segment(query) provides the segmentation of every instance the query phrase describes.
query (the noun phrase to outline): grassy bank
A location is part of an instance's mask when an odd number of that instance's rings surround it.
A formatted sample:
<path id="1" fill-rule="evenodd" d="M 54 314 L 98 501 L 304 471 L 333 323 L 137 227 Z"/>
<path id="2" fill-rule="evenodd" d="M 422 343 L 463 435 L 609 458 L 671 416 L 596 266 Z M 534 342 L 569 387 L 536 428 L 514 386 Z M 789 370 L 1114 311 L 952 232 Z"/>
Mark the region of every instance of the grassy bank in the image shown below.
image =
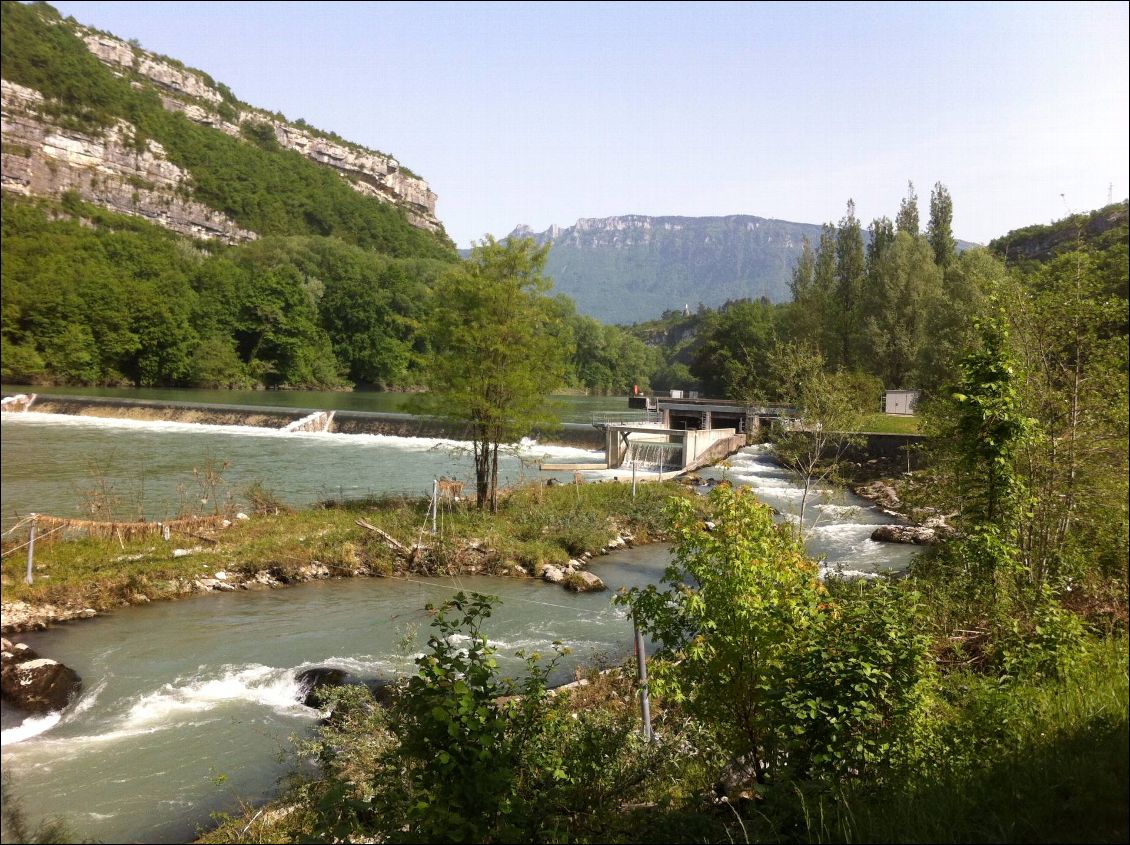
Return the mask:
<path id="1" fill-rule="evenodd" d="M 25 584 L 26 555 L 21 549 L 3 558 L 2 579 L 5 600 L 77 610 L 87 607 L 99 611 L 198 591 L 201 579 L 214 579 L 219 571 L 230 577 L 284 583 L 329 576 L 382 575 L 409 570 L 426 573 L 474 572 L 501 575 L 536 575 L 545 564 L 561 564 L 585 552 L 596 554 L 612 539 L 626 532 L 642 543 L 663 537 L 665 501 L 672 495 L 688 495 L 684 487 L 673 483 L 640 485 L 635 499 L 628 485 L 606 483 L 518 488 L 504 497 L 494 518 L 460 502 L 441 507 L 439 541 L 426 532 L 428 501 L 391 498 L 327 503 L 301 511 L 257 514 L 247 521 L 236 520 L 229 528 L 172 536 L 169 542 L 153 537 L 129 541 L 90 538 L 36 543 L 34 585 Z M 409 562 L 379 534 L 356 523 L 364 519 L 408 548 L 420 542 L 425 548 Z M 27 539 L 25 534 L 5 544 L 6 553 Z M 187 555 L 173 556 L 177 548 L 191 551 Z"/>
<path id="2" fill-rule="evenodd" d="M 809 841 L 846 842 L 1127 842 L 1130 835 L 1128 812 L 1130 733 L 1128 718 L 1128 651 L 1125 637 L 1092 641 L 1078 664 L 1062 680 L 1030 679 L 1013 681 L 962 672 L 943 677 L 937 689 L 933 753 L 906 772 L 902 780 L 885 789 L 847 791 L 808 810 Z"/>
<path id="3" fill-rule="evenodd" d="M 874 413 L 865 415 L 859 426 L 860 432 L 896 434 L 921 434 L 920 428 L 921 418 L 916 416 L 907 416 L 891 415 L 883 413 Z"/>

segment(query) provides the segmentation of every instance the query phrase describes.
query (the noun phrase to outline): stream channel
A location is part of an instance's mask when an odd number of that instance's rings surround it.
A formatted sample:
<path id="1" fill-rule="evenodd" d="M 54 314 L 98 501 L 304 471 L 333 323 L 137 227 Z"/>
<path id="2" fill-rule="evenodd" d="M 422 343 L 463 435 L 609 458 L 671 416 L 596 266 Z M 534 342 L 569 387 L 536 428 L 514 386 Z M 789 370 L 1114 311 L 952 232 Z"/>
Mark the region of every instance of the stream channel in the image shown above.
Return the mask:
<path id="1" fill-rule="evenodd" d="M 60 813 L 80 838 L 104 841 L 178 842 L 191 840 L 216 811 L 235 811 L 242 801 L 257 802 L 276 794 L 279 778 L 296 765 L 289 737 L 308 733 L 321 714 L 302 705 L 296 674 L 306 667 L 334 666 L 363 677 L 389 677 L 408 670 L 429 634 L 424 604 L 441 601 L 459 588 L 497 595 L 504 601 L 489 622 L 488 635 L 500 647 L 504 667 L 518 670 L 514 649 L 547 651 L 559 639 L 574 650 L 558 671 L 557 682 L 571 679 L 573 667 L 602 658 L 619 660 L 630 652 L 631 624 L 609 601 L 616 588 L 657 582 L 670 557 L 668 547 L 653 544 L 595 559 L 591 567 L 609 586 L 610 593 L 574 594 L 540 581 L 476 577 L 424 579 L 356 579 L 310 583 L 276 591 L 221 593 L 136 607 L 14 638 L 74 668 L 84 680 L 83 693 L 64 713 L 37 718 L 4 706 L 2 765 L 31 820 Z M 422 495 L 436 474 L 466 477 L 471 463 L 442 442 L 362 435 L 314 434 L 283 435 L 237 426 L 203 426 L 28 414 L 8 416 L 2 423 L 3 514 L 68 511 L 83 484 L 91 484 L 85 462 L 98 455 L 104 484 L 119 491 L 140 479 L 143 512 L 175 501 L 204 453 L 230 463 L 229 480 L 242 484 L 260 478 L 291 504 L 304 504 L 329 495 L 393 491 Z M 846 492 L 809 499 L 809 552 L 847 574 L 905 568 L 913 548 L 870 541 L 874 526 L 894 519 Z M 755 446 L 700 474 L 745 485 L 787 517 L 798 508 L 801 490 L 762 448 Z M 584 450 L 526 444 L 525 453 L 569 460 L 593 460 Z M 505 472 L 512 481 L 537 472 L 508 457 Z"/>

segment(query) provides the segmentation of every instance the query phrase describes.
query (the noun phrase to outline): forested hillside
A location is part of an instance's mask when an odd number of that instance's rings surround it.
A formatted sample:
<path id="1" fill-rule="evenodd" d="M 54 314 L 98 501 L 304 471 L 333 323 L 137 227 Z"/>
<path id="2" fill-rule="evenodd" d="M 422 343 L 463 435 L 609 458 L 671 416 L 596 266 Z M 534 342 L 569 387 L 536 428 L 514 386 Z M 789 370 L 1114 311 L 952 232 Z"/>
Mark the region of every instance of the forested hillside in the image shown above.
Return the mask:
<path id="1" fill-rule="evenodd" d="M 435 196 L 420 179 L 389 156 L 245 104 L 206 74 L 61 17 L 48 4 L 2 3 L 4 91 L 2 378 L 9 383 L 116 384 L 185 386 L 318 388 L 419 386 L 426 343 L 420 329 L 435 281 L 459 262 L 453 246 L 431 214 Z M 653 352 L 618 330 L 577 315 L 568 299 L 555 304 L 572 346 L 570 384 L 587 389 L 625 391 L 654 369 Z"/>

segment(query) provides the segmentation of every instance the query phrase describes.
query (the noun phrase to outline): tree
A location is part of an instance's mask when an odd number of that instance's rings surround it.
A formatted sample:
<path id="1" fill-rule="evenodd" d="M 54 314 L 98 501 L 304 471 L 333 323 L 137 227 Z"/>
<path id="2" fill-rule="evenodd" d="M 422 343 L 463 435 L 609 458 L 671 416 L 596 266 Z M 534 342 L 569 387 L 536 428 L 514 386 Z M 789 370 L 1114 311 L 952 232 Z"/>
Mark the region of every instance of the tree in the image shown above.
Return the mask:
<path id="1" fill-rule="evenodd" d="M 1025 410 L 1034 417 L 1039 436 L 1026 440 L 1018 464 L 1031 493 L 1029 513 L 1019 526 L 1019 544 L 1025 569 L 1036 584 L 1077 577 L 1090 568 L 1101 568 L 1107 573 L 1125 571 L 1127 510 L 1127 350 L 1125 297 L 1111 296 L 1099 255 L 1087 248 L 1057 256 L 1026 277 L 1023 286 L 1012 290 L 1007 309 L 1023 374 L 1021 390 Z"/>
<path id="2" fill-rule="evenodd" d="M 930 218 L 927 230 L 927 237 L 934 251 L 936 263 L 944 269 L 951 264 L 956 254 L 956 243 L 953 236 L 952 228 L 953 206 L 952 198 L 943 183 L 937 182 L 931 194 L 930 209 Z"/>
<path id="3" fill-rule="evenodd" d="M 905 232 L 913 237 L 918 237 L 920 224 L 919 217 L 918 198 L 912 181 L 908 181 L 906 197 L 901 201 L 895 224 L 898 232 Z"/>
<path id="4" fill-rule="evenodd" d="M 869 371 L 877 374 L 887 388 L 912 387 L 911 375 L 926 341 L 926 306 L 941 294 L 941 274 L 934 262 L 932 252 L 925 240 L 900 231 L 881 251 L 872 249 L 873 260 L 869 261 L 867 290 L 864 302 L 864 356 Z"/>
<path id="5" fill-rule="evenodd" d="M 699 379 L 710 394 L 750 402 L 765 401 L 772 386 L 768 364 L 768 356 L 774 344 L 776 311 L 773 306 L 760 302 L 741 301 L 728 304 L 717 312 L 711 312 L 703 321 L 700 331 L 700 345 L 690 367 L 691 373 Z"/>
<path id="6" fill-rule="evenodd" d="M 418 403 L 418 407 L 468 426 L 474 455 L 477 505 L 497 510 L 498 452 L 500 445 L 512 443 L 539 426 L 550 426 L 556 421 L 544 397 L 563 382 L 573 343 L 568 327 L 555 317 L 552 301 L 544 295 L 552 283 L 542 276 L 549 246 L 538 248 L 531 239 L 511 239 L 502 243 L 489 236 L 474 248 L 468 261 L 442 278 L 436 287 L 433 310 L 426 331 L 432 349 L 424 375 L 429 394 Z"/>
<path id="7" fill-rule="evenodd" d="M 980 345 L 960 361 L 958 384 L 952 388 L 948 402 L 936 405 L 930 425 L 937 431 L 936 446 L 947 459 L 941 463 L 952 475 L 953 495 L 960 510 L 960 536 L 941 548 L 942 561 L 961 572 L 959 586 L 975 607 L 1000 608 L 1000 599 L 1010 597 L 1018 570 L 1017 532 L 1026 503 L 1026 485 L 1015 464 L 1032 431 L 1032 421 L 1023 414 L 1019 379 L 1009 340 L 1009 333 L 998 305 L 995 312 L 977 322 Z"/>
<path id="8" fill-rule="evenodd" d="M 850 368 L 856 363 L 860 346 L 860 331 L 861 325 L 860 300 L 865 283 L 866 273 L 864 238 L 861 223 L 855 215 L 855 205 L 853 200 L 848 200 L 845 216 L 841 219 L 836 236 L 836 280 L 835 299 L 837 307 L 838 343 L 832 359 L 834 364 Z"/>
<path id="9" fill-rule="evenodd" d="M 799 475 L 803 490 L 799 506 L 798 532 L 803 534 L 806 506 L 813 492 L 835 479 L 840 464 L 846 452 L 859 439 L 850 432 L 857 432 L 861 415 L 856 391 L 852 389 L 852 375 L 844 372 L 828 373 L 822 353 L 807 346 L 792 344 L 779 346 L 770 354 L 770 367 L 779 386 L 781 398 L 795 408 L 796 420 L 793 427 L 776 431 L 773 439 L 776 455 L 783 465 Z"/>
<path id="10" fill-rule="evenodd" d="M 913 740 L 908 731 L 922 698 L 922 681 L 928 672 L 927 641 L 915 623 L 917 597 L 888 584 L 825 586 L 792 530 L 774 524 L 771 510 L 746 490 L 718 488 L 709 495 L 707 523 L 699 510 L 685 500 L 671 499 L 674 557 L 662 580 L 662 588 L 633 589 L 616 600 L 629 605 L 636 620 L 661 646 L 651 682 L 660 699 L 679 701 L 713 733 L 720 748 L 759 783 L 824 778 L 837 783 L 889 763 L 900 744 Z"/>

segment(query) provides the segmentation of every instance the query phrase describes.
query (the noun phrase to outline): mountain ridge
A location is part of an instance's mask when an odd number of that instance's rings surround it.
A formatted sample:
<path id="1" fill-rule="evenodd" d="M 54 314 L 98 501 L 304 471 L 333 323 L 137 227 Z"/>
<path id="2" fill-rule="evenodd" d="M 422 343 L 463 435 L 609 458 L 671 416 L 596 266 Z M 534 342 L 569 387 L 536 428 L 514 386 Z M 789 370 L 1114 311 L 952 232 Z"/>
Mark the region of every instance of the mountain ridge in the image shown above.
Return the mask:
<path id="1" fill-rule="evenodd" d="M 537 233 L 528 225 L 518 224 L 507 237 L 529 237 L 540 245 L 550 244 L 546 273 L 555 281 L 555 291 L 573 297 L 578 311 L 607 323 L 629 324 L 657 318 L 665 312 L 703 305 L 714 308 L 734 299 L 763 299 L 776 303 L 790 301 L 789 283 L 804 239 L 817 246 L 823 226 L 749 214 L 699 216 L 627 214 L 601 218 L 580 218 L 571 226 L 552 225 Z M 975 245 L 959 240 L 959 250 Z"/>

